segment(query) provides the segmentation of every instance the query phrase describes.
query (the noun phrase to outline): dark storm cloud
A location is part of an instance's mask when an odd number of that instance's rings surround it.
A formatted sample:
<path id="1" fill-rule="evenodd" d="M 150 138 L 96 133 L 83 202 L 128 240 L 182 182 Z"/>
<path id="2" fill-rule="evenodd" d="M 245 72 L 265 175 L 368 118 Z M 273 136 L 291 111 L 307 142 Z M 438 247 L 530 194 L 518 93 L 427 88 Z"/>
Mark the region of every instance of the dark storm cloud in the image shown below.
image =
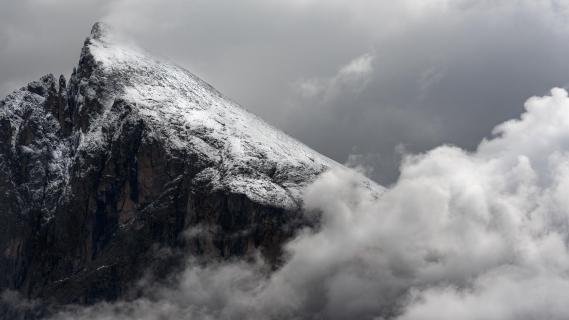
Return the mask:
<path id="1" fill-rule="evenodd" d="M 182 1 L 123 0 L 113 1 L 27 0 L 4 4 L 0 16 L 0 93 L 4 94 L 47 72 L 68 72 L 76 62 L 80 45 L 94 20 L 106 20 L 130 35 L 143 46 L 188 68 L 249 109 L 321 152 L 343 162 L 352 154 L 375 169 L 374 177 L 383 181 L 393 181 L 399 156 L 395 149 L 419 152 L 443 143 L 453 143 L 471 149 L 496 124 L 519 113 L 526 98 L 535 94 L 543 94 L 552 86 L 563 86 L 569 81 L 567 5 L 560 1 L 450 1 L 446 0 L 356 1 L 277 0 L 211 1 L 202 0 Z"/>

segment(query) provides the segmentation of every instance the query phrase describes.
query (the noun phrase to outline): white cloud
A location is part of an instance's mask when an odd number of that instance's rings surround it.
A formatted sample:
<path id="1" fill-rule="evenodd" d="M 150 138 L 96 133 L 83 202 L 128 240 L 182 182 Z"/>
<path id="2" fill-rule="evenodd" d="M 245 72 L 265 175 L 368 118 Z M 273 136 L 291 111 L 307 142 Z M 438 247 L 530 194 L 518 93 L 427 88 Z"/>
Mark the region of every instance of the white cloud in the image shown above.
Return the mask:
<path id="1" fill-rule="evenodd" d="M 373 70 L 373 65 L 372 65 L 374 57 L 370 54 L 365 54 L 361 56 L 354 59 L 340 69 L 338 73 L 337 77 L 347 77 L 358 76 L 356 77 L 364 76 L 370 74 Z"/>

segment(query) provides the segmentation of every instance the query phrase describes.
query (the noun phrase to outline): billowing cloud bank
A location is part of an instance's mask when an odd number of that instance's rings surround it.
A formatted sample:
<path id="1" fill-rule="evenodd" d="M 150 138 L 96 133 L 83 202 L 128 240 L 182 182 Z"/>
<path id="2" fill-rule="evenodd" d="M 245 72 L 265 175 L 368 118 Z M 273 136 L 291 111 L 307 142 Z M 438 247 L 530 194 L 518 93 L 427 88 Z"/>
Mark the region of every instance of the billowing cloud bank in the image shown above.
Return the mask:
<path id="1" fill-rule="evenodd" d="M 233 263 L 202 267 L 190 263 L 175 287 L 150 288 L 148 298 L 126 303 L 104 304 L 59 315 L 58 319 L 402 319 L 566 319 L 569 315 L 569 101 L 566 90 L 552 89 L 550 96 L 530 98 L 526 104 L 526 111 L 519 119 L 506 122 L 495 128 L 493 139 L 482 141 L 476 152 L 470 153 L 452 146 L 442 146 L 423 154 L 406 157 L 402 165 L 402 174 L 398 182 L 378 197 L 359 185 L 356 172 L 334 171 L 324 175 L 306 190 L 305 201 L 307 208 L 324 212 L 319 230 L 304 230 L 288 246 L 289 259 L 279 270 L 270 274 L 264 273 L 262 264 Z"/>

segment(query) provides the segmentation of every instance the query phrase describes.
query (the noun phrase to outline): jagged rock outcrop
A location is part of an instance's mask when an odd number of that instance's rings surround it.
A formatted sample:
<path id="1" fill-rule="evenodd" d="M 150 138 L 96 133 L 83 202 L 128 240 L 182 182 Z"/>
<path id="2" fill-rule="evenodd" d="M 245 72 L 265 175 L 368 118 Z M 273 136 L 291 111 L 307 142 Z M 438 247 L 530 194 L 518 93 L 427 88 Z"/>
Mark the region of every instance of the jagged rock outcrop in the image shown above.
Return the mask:
<path id="1" fill-rule="evenodd" d="M 139 50 L 119 44 L 103 24 L 96 24 L 85 42 L 78 65 L 68 81 L 48 75 L 7 96 L 0 105 L 0 290 L 13 290 L 28 299 L 40 299 L 44 305 L 85 304 L 125 297 L 134 282 L 148 272 L 160 276 L 166 274 L 187 254 L 222 258 L 237 256 L 247 257 L 258 250 L 272 263 L 278 262 L 282 243 L 303 223 L 300 198 L 302 188 L 324 170 L 337 164 L 278 131 L 247 112 L 190 73 L 174 65 L 158 61 Z"/>

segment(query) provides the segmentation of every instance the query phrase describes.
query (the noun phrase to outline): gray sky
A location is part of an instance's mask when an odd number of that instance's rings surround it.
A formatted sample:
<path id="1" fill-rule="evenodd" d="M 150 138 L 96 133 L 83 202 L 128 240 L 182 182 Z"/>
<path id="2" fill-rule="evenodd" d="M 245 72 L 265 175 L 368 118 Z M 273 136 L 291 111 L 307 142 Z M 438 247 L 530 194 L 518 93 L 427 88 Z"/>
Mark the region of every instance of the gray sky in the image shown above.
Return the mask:
<path id="1" fill-rule="evenodd" d="M 82 1 L 74 0 L 17 0 L 3 3 L 0 13 L 0 95 L 4 95 L 48 72 L 68 74 L 77 62 L 82 42 L 95 21 L 107 21 L 131 36 L 139 45 L 192 71 L 247 108 L 317 150 L 341 162 L 370 166 L 375 170 L 371 176 L 384 183 L 392 181 L 396 173 L 397 156 L 401 151 L 421 152 L 443 143 L 450 143 L 471 149 L 498 123 L 521 114 L 524 100 L 533 95 L 543 95 L 553 86 L 566 86 L 569 82 L 569 6 L 566 1 L 544 0 L 412 0 L 390 1 L 366 0 L 241 0 L 153 0 Z"/>

